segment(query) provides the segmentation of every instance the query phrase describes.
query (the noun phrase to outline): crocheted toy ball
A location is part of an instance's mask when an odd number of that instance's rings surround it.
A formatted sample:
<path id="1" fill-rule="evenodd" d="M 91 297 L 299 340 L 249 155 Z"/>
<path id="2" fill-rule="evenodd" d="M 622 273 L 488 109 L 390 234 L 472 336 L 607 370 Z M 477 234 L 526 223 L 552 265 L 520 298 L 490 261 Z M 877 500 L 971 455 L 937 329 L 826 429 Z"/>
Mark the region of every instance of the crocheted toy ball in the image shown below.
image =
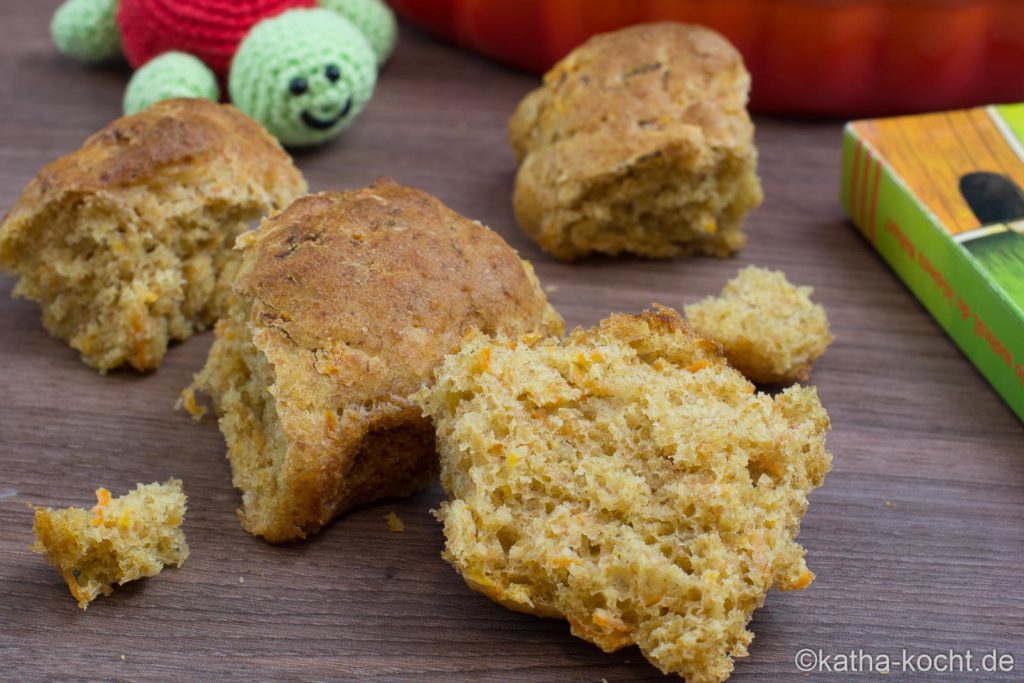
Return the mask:
<path id="1" fill-rule="evenodd" d="M 355 25 L 369 42 L 377 56 L 378 65 L 383 64 L 392 53 L 397 39 L 397 24 L 394 13 L 380 0 L 319 0 L 320 6 L 334 11 L 342 15 Z"/>
<path id="2" fill-rule="evenodd" d="M 256 22 L 294 8 L 316 7 L 316 0 L 121 0 L 117 16 L 124 53 L 130 65 L 137 69 L 156 56 L 171 51 L 185 52 L 196 57 L 214 71 L 218 78 L 224 78 L 239 44 Z M 292 38 L 299 42 L 303 37 L 297 35 Z"/>
<path id="3" fill-rule="evenodd" d="M 115 20 L 118 0 L 67 0 L 53 15 L 50 26 L 51 38 L 63 53 L 87 63 L 99 62 L 115 58 L 121 54 L 120 37 Z"/>
<path id="4" fill-rule="evenodd" d="M 376 82 L 377 56 L 369 42 L 353 24 L 336 12 L 326 9 L 293 10 L 258 23 L 241 43 L 230 70 L 229 90 L 233 103 L 244 112 L 259 121 L 285 145 L 312 145 L 333 137 L 357 116 L 371 96 Z"/>
<path id="5" fill-rule="evenodd" d="M 126 113 L 133 114 L 156 102 L 177 97 L 220 99 L 226 93 L 239 108 L 259 122 L 287 146 L 314 145 L 335 136 L 355 119 L 373 93 L 378 67 L 390 56 L 396 42 L 397 23 L 385 0 L 66 0 L 52 18 L 51 33 L 59 51 L 88 63 L 114 57 L 122 50 L 136 70 L 126 89 L 123 106 Z"/>
<path id="6" fill-rule="evenodd" d="M 197 57 L 181 52 L 167 52 L 149 61 L 138 70 L 126 89 L 124 94 L 123 107 L 125 114 L 134 114 L 157 102 L 175 98 L 203 98 L 217 101 L 219 97 L 219 89 L 216 77 Z"/>

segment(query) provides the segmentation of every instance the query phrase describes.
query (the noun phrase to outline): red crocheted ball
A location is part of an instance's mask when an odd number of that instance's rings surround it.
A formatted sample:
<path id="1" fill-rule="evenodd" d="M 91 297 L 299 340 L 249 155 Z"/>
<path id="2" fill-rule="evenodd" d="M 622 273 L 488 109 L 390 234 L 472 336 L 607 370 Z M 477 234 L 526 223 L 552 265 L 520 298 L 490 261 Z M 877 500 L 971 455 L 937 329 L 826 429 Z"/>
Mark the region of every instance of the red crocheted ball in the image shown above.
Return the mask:
<path id="1" fill-rule="evenodd" d="M 239 43 L 247 34 L 252 26 L 261 20 L 281 13 L 292 8 L 316 6 L 316 0 L 120 0 L 117 19 L 121 34 L 124 53 L 132 66 L 137 69 L 151 59 L 165 52 L 176 50 L 191 54 L 209 66 L 222 80 L 226 78 L 230 63 Z"/>

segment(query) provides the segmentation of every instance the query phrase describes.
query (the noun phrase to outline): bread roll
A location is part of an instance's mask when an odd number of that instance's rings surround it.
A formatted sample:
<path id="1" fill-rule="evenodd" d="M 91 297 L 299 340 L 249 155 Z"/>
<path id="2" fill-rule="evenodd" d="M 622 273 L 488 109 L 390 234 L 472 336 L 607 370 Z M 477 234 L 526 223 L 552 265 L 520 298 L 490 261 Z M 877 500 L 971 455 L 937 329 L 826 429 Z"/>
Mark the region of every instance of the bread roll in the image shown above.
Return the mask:
<path id="1" fill-rule="evenodd" d="M 385 181 L 359 191 L 329 192 L 300 199 L 241 240 L 245 255 L 234 287 L 236 298 L 227 317 L 219 322 L 206 366 L 185 394 L 185 407 L 201 413 L 192 393 L 199 390 L 211 395 L 228 448 L 235 486 L 242 490 L 241 522 L 247 530 L 277 543 L 314 533 L 343 510 L 378 499 L 410 495 L 434 480 L 438 467 L 433 428 L 409 396 L 430 380 L 436 365 L 471 333 L 515 335 L 535 330 L 545 335 L 561 333 L 563 323 L 548 303 L 530 265 L 520 259 L 498 234 L 452 211 L 427 193 Z"/>
<path id="2" fill-rule="evenodd" d="M 659 23 L 636 26 L 594 37 L 568 55 L 544 76 L 544 84 L 521 102 L 510 122 L 510 140 L 520 164 L 513 193 L 515 213 L 521 228 L 552 256 L 568 260 L 594 253 L 615 254 L 630 253 L 653 258 L 678 257 L 696 253 L 724 257 L 743 246 L 742 219 L 761 202 L 752 124 L 745 108 L 751 81 L 738 51 L 721 35 L 702 27 L 673 23 Z"/>
<path id="3" fill-rule="evenodd" d="M 102 372 L 126 363 L 141 371 L 158 367 L 171 340 L 182 340 L 209 326 L 224 312 L 239 257 L 232 247 L 237 236 L 305 191 L 306 183 L 286 152 L 256 123 L 232 107 L 200 99 L 163 101 L 135 115 L 119 118 L 88 139 L 80 149 L 46 166 L 35 176 L 0 227 L 0 266 L 19 278 L 13 294 L 41 303 L 46 330 L 78 350 L 86 363 Z"/>

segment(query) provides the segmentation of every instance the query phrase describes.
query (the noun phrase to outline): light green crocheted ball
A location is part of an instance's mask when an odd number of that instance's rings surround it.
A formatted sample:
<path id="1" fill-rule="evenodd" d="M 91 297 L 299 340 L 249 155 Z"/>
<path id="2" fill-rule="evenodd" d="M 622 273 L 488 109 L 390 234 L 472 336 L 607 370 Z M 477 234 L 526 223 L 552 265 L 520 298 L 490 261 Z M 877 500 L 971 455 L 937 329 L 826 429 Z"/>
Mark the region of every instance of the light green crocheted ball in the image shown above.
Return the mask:
<path id="1" fill-rule="evenodd" d="M 364 35 L 375 51 L 379 65 L 386 61 L 394 49 L 397 37 L 397 24 L 393 11 L 381 0 L 319 0 L 318 5 L 339 13 L 351 21 Z"/>
<path id="2" fill-rule="evenodd" d="M 178 97 L 203 98 L 217 101 L 219 97 L 219 87 L 214 73 L 196 57 L 182 52 L 167 52 L 149 61 L 134 73 L 125 91 L 123 103 L 123 108 L 126 114 L 134 114 L 157 102 Z"/>
<path id="3" fill-rule="evenodd" d="M 120 37 L 116 22 L 117 0 L 68 0 L 54 13 L 50 26 L 51 36 L 56 46 L 63 54 L 88 63 L 103 61 L 114 58 L 121 54 Z"/>
<path id="4" fill-rule="evenodd" d="M 372 95 L 376 80 L 376 56 L 369 42 L 353 24 L 335 12 L 327 9 L 295 9 L 258 23 L 240 45 L 232 62 L 229 77 L 230 98 L 238 108 L 258 121 L 285 145 L 302 146 L 317 144 L 334 136 L 353 121 Z"/>

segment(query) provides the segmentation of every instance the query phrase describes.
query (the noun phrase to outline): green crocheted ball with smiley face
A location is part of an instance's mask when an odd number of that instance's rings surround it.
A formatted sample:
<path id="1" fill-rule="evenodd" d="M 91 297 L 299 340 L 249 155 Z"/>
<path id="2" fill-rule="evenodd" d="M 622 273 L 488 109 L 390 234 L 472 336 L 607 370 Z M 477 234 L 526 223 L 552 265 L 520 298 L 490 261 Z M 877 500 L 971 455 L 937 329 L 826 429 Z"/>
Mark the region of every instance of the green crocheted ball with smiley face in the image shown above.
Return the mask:
<path id="1" fill-rule="evenodd" d="M 238 48 L 230 69 L 229 88 L 232 101 L 240 109 L 260 122 L 285 145 L 300 146 L 316 144 L 332 137 L 352 122 L 371 97 L 376 80 L 377 67 L 376 54 L 366 38 L 348 20 L 327 9 L 292 10 L 261 22 L 253 28 Z"/>
<path id="2" fill-rule="evenodd" d="M 218 100 L 225 96 L 220 87 L 225 84 L 232 103 L 261 123 L 286 146 L 316 145 L 338 134 L 355 119 L 372 95 L 379 66 L 385 62 L 395 46 L 397 31 L 395 16 L 383 0 L 66 0 L 53 17 L 51 33 L 59 51 L 82 61 L 97 62 L 112 58 L 122 51 L 130 64 L 137 69 L 125 91 L 124 110 L 130 115 L 156 102 L 173 97 L 197 97 Z"/>

